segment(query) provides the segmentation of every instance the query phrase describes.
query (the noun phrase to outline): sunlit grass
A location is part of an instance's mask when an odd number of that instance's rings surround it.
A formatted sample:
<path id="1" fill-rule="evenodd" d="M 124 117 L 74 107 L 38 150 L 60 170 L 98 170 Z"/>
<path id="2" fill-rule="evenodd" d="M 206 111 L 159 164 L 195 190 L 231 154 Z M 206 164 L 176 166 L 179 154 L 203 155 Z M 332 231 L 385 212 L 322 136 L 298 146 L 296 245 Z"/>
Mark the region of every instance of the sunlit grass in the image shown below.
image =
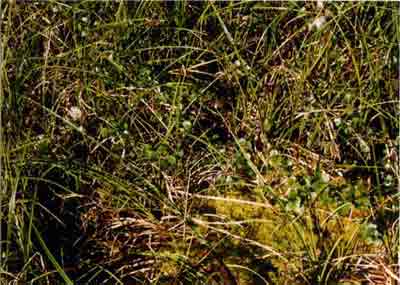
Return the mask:
<path id="1" fill-rule="evenodd" d="M 1 50 L 1 138 L 0 145 L 1 177 L 1 223 L 0 278 L 7 283 L 82 284 L 363 284 L 395 284 L 398 272 L 398 153 L 399 111 L 398 89 L 398 9 L 394 3 L 356 2 L 205 2 L 175 1 L 83 2 L 77 3 L 51 1 L 23 4 L 1 2 L 1 38 L 5 48 Z"/>

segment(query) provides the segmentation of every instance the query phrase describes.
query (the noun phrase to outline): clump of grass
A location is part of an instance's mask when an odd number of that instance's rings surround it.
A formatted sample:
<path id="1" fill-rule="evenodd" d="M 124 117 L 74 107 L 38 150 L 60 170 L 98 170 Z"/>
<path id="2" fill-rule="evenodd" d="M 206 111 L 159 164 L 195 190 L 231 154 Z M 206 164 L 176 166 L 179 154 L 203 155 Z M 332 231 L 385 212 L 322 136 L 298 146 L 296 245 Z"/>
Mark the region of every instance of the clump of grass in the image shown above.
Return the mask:
<path id="1" fill-rule="evenodd" d="M 398 271 L 398 133 L 398 11 L 393 3 L 285 2 L 94 2 L 62 3 L 52 1 L 33 3 L 1 3 L 0 95 L 1 125 L 0 156 L 2 177 L 0 275 L 6 282 L 59 284 L 139 283 L 150 284 L 350 284 L 395 284 Z"/>

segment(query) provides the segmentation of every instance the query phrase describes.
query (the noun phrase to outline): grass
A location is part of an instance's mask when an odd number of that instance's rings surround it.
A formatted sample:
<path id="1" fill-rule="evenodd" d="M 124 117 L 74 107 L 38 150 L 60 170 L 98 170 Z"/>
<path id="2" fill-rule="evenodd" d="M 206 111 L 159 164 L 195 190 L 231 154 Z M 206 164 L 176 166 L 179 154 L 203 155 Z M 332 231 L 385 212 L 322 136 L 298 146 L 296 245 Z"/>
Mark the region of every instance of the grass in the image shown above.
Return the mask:
<path id="1" fill-rule="evenodd" d="M 399 205 L 398 183 L 399 113 L 398 85 L 399 23 L 398 5 L 393 2 L 302 2 L 193 2 L 189 1 L 49 2 L 16 3 L 2 1 L 1 6 L 0 92 L 1 128 L 0 150 L 1 190 L 0 279 L 5 284 L 392 284 L 398 283 Z"/>

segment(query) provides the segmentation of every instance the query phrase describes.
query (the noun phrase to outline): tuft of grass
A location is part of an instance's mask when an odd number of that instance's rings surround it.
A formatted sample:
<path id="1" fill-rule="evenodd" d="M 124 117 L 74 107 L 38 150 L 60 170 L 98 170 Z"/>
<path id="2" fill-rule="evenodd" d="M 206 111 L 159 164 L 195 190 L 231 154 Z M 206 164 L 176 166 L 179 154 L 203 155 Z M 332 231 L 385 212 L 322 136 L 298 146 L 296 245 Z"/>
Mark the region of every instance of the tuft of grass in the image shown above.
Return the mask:
<path id="1" fill-rule="evenodd" d="M 0 254 L 0 278 L 4 283 L 87 284 L 394 284 L 398 281 L 399 203 L 398 187 L 399 109 L 398 91 L 399 19 L 397 5 L 391 2 L 248 2 L 145 1 L 65 2 L 50 1 L 28 3 L 0 2 Z"/>

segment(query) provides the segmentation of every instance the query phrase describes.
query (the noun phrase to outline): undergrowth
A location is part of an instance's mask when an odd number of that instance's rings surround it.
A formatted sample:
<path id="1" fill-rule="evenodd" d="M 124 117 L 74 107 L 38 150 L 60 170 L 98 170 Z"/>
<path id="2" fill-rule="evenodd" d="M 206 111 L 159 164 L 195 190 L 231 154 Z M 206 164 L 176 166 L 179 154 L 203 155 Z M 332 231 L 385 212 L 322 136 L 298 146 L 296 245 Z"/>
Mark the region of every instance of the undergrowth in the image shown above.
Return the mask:
<path id="1" fill-rule="evenodd" d="M 398 183 L 399 113 L 398 85 L 399 25 L 398 5 L 394 2 L 356 2 L 156 1 L 48 2 L 1 1 L 0 105 L 1 115 L 1 234 L 0 279 L 5 284 L 392 284 L 398 283 L 399 205 Z"/>

